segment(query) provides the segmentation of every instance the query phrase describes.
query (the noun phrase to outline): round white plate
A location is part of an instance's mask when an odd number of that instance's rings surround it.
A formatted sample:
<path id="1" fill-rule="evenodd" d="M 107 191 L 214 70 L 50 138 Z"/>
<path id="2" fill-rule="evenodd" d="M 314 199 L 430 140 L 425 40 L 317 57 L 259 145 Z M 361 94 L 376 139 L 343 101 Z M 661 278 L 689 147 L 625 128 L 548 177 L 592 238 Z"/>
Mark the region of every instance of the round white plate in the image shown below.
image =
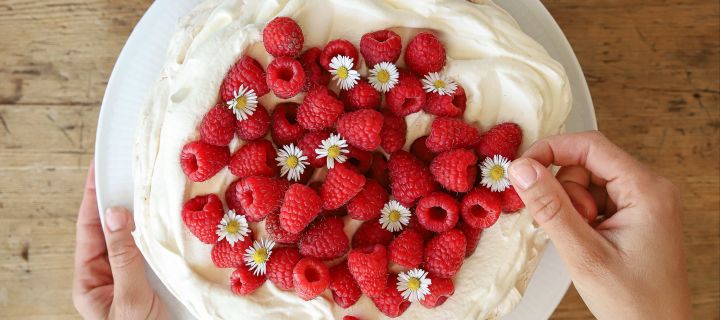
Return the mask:
<path id="1" fill-rule="evenodd" d="M 139 114 L 147 96 L 147 91 L 157 79 L 164 61 L 169 40 L 179 19 L 203 0 L 156 0 L 135 27 L 119 56 L 108 83 L 103 101 L 98 123 L 95 151 L 97 196 L 100 213 L 110 206 L 121 205 L 132 209 L 133 201 L 132 154 Z M 507 10 L 518 22 L 523 30 L 544 46 L 553 58 L 559 61 L 565 68 L 571 84 L 574 104 L 566 124 L 568 132 L 597 129 L 593 105 L 585 79 L 571 47 L 553 18 L 538 0 L 495 0 L 498 4 Z M 546 250 L 520 304 L 505 319 L 547 319 L 561 300 L 570 284 L 570 280 L 554 246 L 550 244 Z M 186 319 L 192 318 L 181 303 L 177 301 L 161 283 L 150 269 L 145 268 L 154 287 L 167 304 L 173 318 Z"/>

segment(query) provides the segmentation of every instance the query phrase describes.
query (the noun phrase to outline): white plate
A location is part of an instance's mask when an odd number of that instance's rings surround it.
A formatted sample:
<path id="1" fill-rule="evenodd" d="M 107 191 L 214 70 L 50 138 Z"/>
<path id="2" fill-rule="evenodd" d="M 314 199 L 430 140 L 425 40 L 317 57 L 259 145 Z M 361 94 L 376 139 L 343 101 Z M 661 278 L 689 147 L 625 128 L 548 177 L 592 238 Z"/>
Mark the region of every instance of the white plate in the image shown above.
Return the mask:
<path id="1" fill-rule="evenodd" d="M 97 196 L 101 213 L 106 208 L 117 205 L 133 208 L 132 151 L 141 108 L 145 101 L 147 91 L 157 79 L 165 58 L 167 46 L 179 18 L 185 15 L 203 0 L 156 0 L 138 23 L 120 54 L 107 85 L 98 122 L 95 151 Z M 593 105 L 586 82 L 577 60 L 568 42 L 552 17 L 538 0 L 495 0 L 498 4 L 507 10 L 518 22 L 523 30 L 544 46 L 552 57 L 559 61 L 565 68 L 571 84 L 574 103 L 566 125 L 569 132 L 597 129 Z M 517 308 L 503 319 L 547 319 L 561 300 L 570 284 L 570 280 L 554 246 L 550 244 L 546 250 L 523 298 Z M 150 269 L 146 268 L 153 286 L 164 300 L 175 319 L 187 319 L 191 317 L 182 304 L 177 301 L 161 283 Z"/>

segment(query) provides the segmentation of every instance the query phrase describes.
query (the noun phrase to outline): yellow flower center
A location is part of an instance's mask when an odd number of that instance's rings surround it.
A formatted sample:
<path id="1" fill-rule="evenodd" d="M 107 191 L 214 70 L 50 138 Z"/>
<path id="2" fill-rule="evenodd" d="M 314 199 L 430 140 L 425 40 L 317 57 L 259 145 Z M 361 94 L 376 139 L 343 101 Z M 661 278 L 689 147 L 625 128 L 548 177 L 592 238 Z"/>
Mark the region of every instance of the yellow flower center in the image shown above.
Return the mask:
<path id="1" fill-rule="evenodd" d="M 298 164 L 299 161 L 297 157 L 293 155 L 291 156 L 289 156 L 286 161 L 286 165 L 290 168 L 295 168 Z"/>
<path id="2" fill-rule="evenodd" d="M 489 173 L 490 178 L 495 181 L 498 181 L 502 179 L 505 175 L 505 171 L 502 166 L 498 165 L 494 165 L 491 169 Z"/>
<path id="3" fill-rule="evenodd" d="M 348 70 L 346 67 L 342 66 L 337 69 L 337 74 L 340 79 L 346 79 L 348 76 Z"/>
<path id="4" fill-rule="evenodd" d="M 341 151 L 340 147 L 336 145 L 334 145 L 328 148 L 328 157 L 331 158 L 335 158 L 340 155 Z"/>
<path id="5" fill-rule="evenodd" d="M 401 213 L 395 209 L 388 214 L 388 220 L 392 222 L 396 222 L 400 220 L 401 216 Z"/>
<path id="6" fill-rule="evenodd" d="M 234 234 L 238 232 L 240 228 L 240 227 L 239 223 L 235 220 L 232 220 L 227 224 L 226 228 L 226 232 L 232 234 Z"/>
<path id="7" fill-rule="evenodd" d="M 381 69 L 377 74 L 377 81 L 383 84 L 387 83 L 390 79 L 390 75 L 388 71 L 384 69 Z"/>
<path id="8" fill-rule="evenodd" d="M 441 89 L 444 89 L 446 87 L 446 83 L 443 80 L 439 79 L 434 82 L 435 89 L 436 88 Z"/>
<path id="9" fill-rule="evenodd" d="M 409 290 L 415 291 L 419 290 L 420 286 L 420 282 L 419 279 L 415 278 L 410 278 L 408 281 L 407 285 Z"/>
<path id="10" fill-rule="evenodd" d="M 258 265 L 263 263 L 266 262 L 267 258 L 267 249 L 265 248 L 259 248 L 261 249 L 257 249 L 253 254 L 253 261 Z"/>
<path id="11" fill-rule="evenodd" d="M 245 96 L 241 96 L 236 99 L 236 109 L 243 110 L 247 107 L 247 97 Z"/>

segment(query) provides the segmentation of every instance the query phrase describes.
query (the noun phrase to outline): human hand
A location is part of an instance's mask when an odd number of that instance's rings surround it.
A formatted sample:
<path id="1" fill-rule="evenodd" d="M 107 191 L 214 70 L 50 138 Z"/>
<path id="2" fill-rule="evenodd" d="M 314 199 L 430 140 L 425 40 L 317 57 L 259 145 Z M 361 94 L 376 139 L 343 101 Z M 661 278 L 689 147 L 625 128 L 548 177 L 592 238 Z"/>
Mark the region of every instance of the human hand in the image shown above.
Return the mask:
<path id="1" fill-rule="evenodd" d="M 118 207 L 109 209 L 105 214 L 106 229 L 103 233 L 98 210 L 95 190 L 94 165 L 91 164 L 86 183 L 83 199 L 78 214 L 76 238 L 75 269 L 73 284 L 73 302 L 79 313 L 86 319 L 166 319 L 167 315 L 163 303 L 150 286 L 145 276 L 143 258 L 135 244 L 131 234 L 134 224 L 132 216 L 127 209 Z"/>
<path id="2" fill-rule="evenodd" d="M 510 178 L 516 190 L 540 226 L 551 238 L 568 268 L 574 285 L 592 313 L 599 319 L 689 319 L 691 314 L 688 281 L 682 238 L 681 208 L 678 190 L 670 181 L 657 175 L 596 131 L 554 136 L 538 141 L 517 160 L 512 163 L 509 169 Z M 562 167 L 555 176 L 546 168 L 550 163 Z"/>

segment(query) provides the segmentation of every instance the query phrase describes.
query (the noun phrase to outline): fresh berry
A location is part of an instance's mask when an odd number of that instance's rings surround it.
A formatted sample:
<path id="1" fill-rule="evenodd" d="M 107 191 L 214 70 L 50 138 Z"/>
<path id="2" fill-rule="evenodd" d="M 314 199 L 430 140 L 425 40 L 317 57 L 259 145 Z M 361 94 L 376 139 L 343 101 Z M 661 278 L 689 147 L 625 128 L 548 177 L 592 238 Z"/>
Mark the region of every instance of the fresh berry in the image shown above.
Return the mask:
<path id="1" fill-rule="evenodd" d="M 430 294 L 426 295 L 424 299 L 419 302 L 426 308 L 434 308 L 439 306 L 443 304 L 450 296 L 454 294 L 454 285 L 452 279 L 446 278 L 435 277 L 431 275 L 431 280 L 432 282 L 429 287 L 430 291 Z"/>
<path id="2" fill-rule="evenodd" d="M 379 311 L 380 311 L 387 316 L 392 318 L 397 317 L 403 314 L 411 304 L 411 302 L 404 299 L 396 288 L 397 274 L 390 274 L 387 279 L 386 286 L 382 293 L 376 297 L 372 297 L 372 300 Z"/>
<path id="3" fill-rule="evenodd" d="M 480 186 L 467 193 L 461 201 L 461 214 L 466 223 L 475 228 L 487 228 L 493 225 L 499 218 L 501 211 L 501 199 L 498 193 L 495 193 L 484 187 Z"/>
<path id="4" fill-rule="evenodd" d="M 463 88 L 459 85 L 452 95 L 445 94 L 441 95 L 437 93 L 428 93 L 425 105 L 424 106 L 424 111 L 430 114 L 442 117 L 461 117 L 465 111 L 467 98 Z"/>
<path id="5" fill-rule="evenodd" d="M 436 118 L 431 125 L 430 132 L 426 141 L 426 144 L 429 150 L 435 153 L 438 153 L 458 148 L 465 148 L 475 144 L 480 140 L 480 135 L 477 128 L 457 118 Z"/>
<path id="6" fill-rule="evenodd" d="M 523 139 L 522 130 L 516 123 L 506 123 L 498 124 L 482 135 L 477 146 L 477 151 L 479 155 L 491 157 L 495 155 L 500 155 L 510 160 L 514 160 Z"/>
<path id="7" fill-rule="evenodd" d="M 390 30 L 381 30 L 369 33 L 362 36 L 360 42 L 360 50 L 365 60 L 367 67 L 371 68 L 376 64 L 382 62 L 388 62 L 395 63 L 398 59 L 402 50 L 402 44 L 400 36 L 396 33 Z"/>
<path id="8" fill-rule="evenodd" d="M 300 252 L 303 256 L 307 256 L 323 260 L 330 260 L 343 256 L 349 249 L 349 240 L 343 229 L 344 225 L 343 221 L 339 218 L 333 217 L 329 217 L 321 219 L 310 226 L 303 234 L 298 244 Z"/>
<path id="9" fill-rule="evenodd" d="M 276 151 L 271 142 L 263 139 L 264 140 L 251 141 L 242 146 L 232 155 L 229 165 L 231 173 L 241 178 L 246 178 L 252 176 L 261 176 L 272 177 L 276 176 L 279 172 L 276 160 Z"/>
<path id="10" fill-rule="evenodd" d="M 416 231 L 412 230 L 406 230 L 401 233 L 392 241 L 388 247 L 389 260 L 407 269 L 413 269 L 418 267 L 423 261 L 423 243 L 424 241 L 422 235 Z"/>
<path id="11" fill-rule="evenodd" d="M 390 190 L 390 180 L 387 168 L 387 161 L 384 155 L 380 152 L 376 152 L 372 154 L 372 162 L 369 170 L 367 174 L 368 177 L 373 179 L 376 181 L 387 190 Z"/>
<path id="12" fill-rule="evenodd" d="M 343 114 L 344 107 L 341 101 L 335 97 L 333 93 L 324 87 L 316 87 L 309 91 L 302 103 L 298 108 L 297 113 L 297 121 L 302 127 L 308 130 L 315 131 L 333 127 L 338 118 Z"/>
<path id="13" fill-rule="evenodd" d="M 409 223 L 405 228 L 405 230 L 412 230 L 420 234 L 422 237 L 424 241 L 428 240 L 432 237 L 433 237 L 435 233 L 429 230 L 425 229 L 425 227 L 421 225 L 417 218 L 412 218 Z"/>
<path id="14" fill-rule="evenodd" d="M 211 255 L 212 260 L 215 266 L 219 268 L 238 268 L 244 265 L 243 256 L 247 248 L 248 248 L 252 245 L 253 241 L 250 236 L 248 236 L 243 238 L 243 240 L 236 242 L 232 245 L 227 241 L 221 241 L 216 243 L 212 248 Z"/>
<path id="15" fill-rule="evenodd" d="M 302 257 L 296 248 L 290 247 L 275 248 L 272 253 L 272 258 L 267 260 L 266 267 L 266 277 L 276 286 L 282 290 L 290 290 L 294 288 L 293 279 L 293 270 L 296 264 L 300 261 Z"/>
<path id="16" fill-rule="evenodd" d="M 436 232 L 443 232 L 452 229 L 457 223 L 459 216 L 459 205 L 453 196 L 440 192 L 435 192 L 426 196 L 419 200 L 416 208 L 415 213 L 419 222 L 425 229 Z"/>
<path id="17" fill-rule="evenodd" d="M 240 200 L 241 205 L 245 212 L 248 221 L 255 222 L 263 220 L 267 214 L 274 212 L 280 208 L 284 194 L 288 187 L 287 181 L 272 178 L 256 176 L 246 178 L 239 183 L 236 188 L 237 195 Z"/>
<path id="18" fill-rule="evenodd" d="M 259 62 L 248 56 L 244 56 L 238 60 L 228 72 L 223 80 L 220 91 L 222 102 L 226 102 L 234 99 L 236 93 L 241 85 L 254 91 L 257 96 L 260 97 L 268 93 L 269 89 L 267 85 L 265 72 Z"/>
<path id="19" fill-rule="evenodd" d="M 331 290 L 333 299 L 340 307 L 347 308 L 355 304 L 362 294 L 360 288 L 355 281 L 347 266 L 347 261 L 343 261 L 343 262 L 329 269 L 330 275 L 329 289 Z"/>
<path id="20" fill-rule="evenodd" d="M 229 184 L 225 192 L 225 200 L 227 205 L 229 209 L 235 210 L 236 214 L 244 214 L 244 210 L 241 205 L 238 196 L 237 198 L 236 188 L 237 184 L 242 180 L 237 178 L 236 180 Z"/>
<path id="21" fill-rule="evenodd" d="M 358 220 L 365 221 L 378 218 L 383 207 L 388 201 L 388 196 L 387 192 L 376 180 L 368 179 L 363 190 L 358 193 L 347 205 L 347 211 L 351 218 Z"/>
<path id="22" fill-rule="evenodd" d="M 320 63 L 326 70 L 330 70 L 330 63 L 333 58 L 339 55 L 346 56 L 352 59 L 354 65 L 354 69 L 358 68 L 360 63 L 357 49 L 356 49 L 352 43 L 346 40 L 342 39 L 336 39 L 327 43 L 327 44 L 320 55 Z"/>
<path id="23" fill-rule="evenodd" d="M 405 62 L 409 68 L 418 74 L 423 75 L 433 72 L 438 72 L 444 67 L 446 59 L 446 55 L 444 46 L 436 36 L 428 32 L 422 32 L 418 34 L 407 44 L 405 54 Z"/>
<path id="24" fill-rule="evenodd" d="M 387 270 L 388 261 L 387 258 L 387 252 L 385 246 L 379 245 L 375 245 L 354 249 L 348 254 L 348 268 L 363 293 L 372 298 L 382 295 L 385 289 L 388 275 Z"/>
<path id="25" fill-rule="evenodd" d="M 460 230 L 465 235 L 466 241 L 466 245 L 465 256 L 468 257 L 472 255 L 477 247 L 478 246 L 483 229 L 481 228 L 474 228 L 461 219 L 456 225 L 456 229 Z"/>
<path id="26" fill-rule="evenodd" d="M 362 189 L 365 184 L 366 180 L 364 176 L 357 172 L 349 164 L 336 164 L 333 169 L 329 170 L 324 184 L 322 185 L 321 194 L 324 209 L 329 210 L 337 209 L 345 204 L 358 194 Z"/>
<path id="27" fill-rule="evenodd" d="M 294 234 L 286 231 L 281 227 L 280 222 L 280 218 L 279 213 L 271 213 L 266 216 L 265 222 L 265 228 L 268 235 L 271 239 L 278 243 L 283 244 L 294 244 L 298 242 L 302 234 L 300 233 Z"/>
<path id="28" fill-rule="evenodd" d="M 410 151 L 413 154 L 425 164 L 429 165 L 436 155 L 428 149 L 426 142 L 428 136 L 423 136 L 418 138 L 411 144 Z"/>
<path id="29" fill-rule="evenodd" d="M 367 173 L 372 163 L 372 153 L 368 151 L 362 150 L 349 144 L 348 148 L 347 159 L 346 163 L 350 164 L 359 172 L 363 174 Z"/>
<path id="30" fill-rule="evenodd" d="M 277 104 L 271 115 L 271 136 L 276 145 L 281 146 L 296 143 L 302 137 L 306 130 L 297 122 L 298 104 L 291 102 Z"/>
<path id="31" fill-rule="evenodd" d="M 386 110 L 383 114 L 384 120 L 383 126 L 381 132 L 381 146 L 385 152 L 392 153 L 401 149 L 405 143 L 407 130 L 407 126 L 404 118 L 396 116 Z"/>
<path id="32" fill-rule="evenodd" d="M 315 171 L 315 167 L 310 166 L 305 168 L 305 169 L 301 174 L 299 179 L 296 183 L 303 184 L 307 184 L 313 176 Z"/>
<path id="33" fill-rule="evenodd" d="M 422 162 L 414 156 L 406 151 L 401 150 L 392 154 L 388 162 L 388 169 L 390 177 L 392 193 L 396 200 L 407 206 L 412 206 L 416 200 L 428 194 L 436 189 L 436 185 L 428 168 L 424 166 Z"/>
<path id="34" fill-rule="evenodd" d="M 349 144 L 366 151 L 372 151 L 380 145 L 381 141 L 381 131 L 383 127 L 384 119 L 382 114 L 377 111 L 369 109 L 364 109 L 344 114 L 337 123 L 337 131 L 346 139 Z"/>
<path id="35" fill-rule="evenodd" d="M 224 215 L 223 205 L 218 196 L 214 194 L 209 194 L 195 197 L 189 200 L 183 205 L 182 212 L 182 219 L 189 231 L 201 241 L 208 244 L 213 244 L 217 241 L 218 237 L 215 232 L 217 227 Z"/>
<path id="36" fill-rule="evenodd" d="M 280 98 L 286 99 L 294 96 L 301 92 L 305 84 L 305 73 L 301 64 L 295 59 L 288 57 L 277 57 L 268 65 L 267 72 L 267 81 L 268 85 L 274 94 Z"/>
<path id="37" fill-rule="evenodd" d="M 296 234 L 302 232 L 305 228 L 321 212 L 322 206 L 322 200 L 318 194 L 310 187 L 300 184 L 292 184 L 284 195 L 284 199 L 280 211 L 280 225 L 285 231 Z"/>
<path id="38" fill-rule="evenodd" d="M 219 103 L 209 110 L 207 114 L 203 118 L 199 127 L 200 135 L 200 140 L 211 145 L 226 146 L 230 143 L 234 136 L 235 131 L 233 126 L 236 119 L 232 111 L 227 108 Z"/>
<path id="39" fill-rule="evenodd" d="M 299 54 L 302 49 L 304 42 L 304 38 L 302 30 L 298 24 L 293 19 L 286 17 L 277 17 L 267 24 L 263 31 L 263 43 L 265 48 L 268 53 L 275 57 L 293 57 Z"/>
<path id="40" fill-rule="evenodd" d="M 501 201 L 502 211 L 506 213 L 513 213 L 519 211 L 525 207 L 524 203 L 515 190 L 512 186 L 500 193 L 501 197 Z"/>
<path id="41" fill-rule="evenodd" d="M 185 144 L 180 155 L 180 162 L 183 171 L 191 181 L 200 182 L 210 179 L 212 177 L 227 165 L 230 159 L 230 152 L 227 146 L 216 146 L 205 143 L 201 141 L 196 141 Z"/>
<path id="42" fill-rule="evenodd" d="M 301 298 L 307 301 L 313 299 L 319 295 L 328 287 L 330 280 L 329 268 L 321 261 L 317 259 L 309 257 L 304 257 L 295 266 L 293 270 L 293 281 L 296 293 Z"/>
<path id="43" fill-rule="evenodd" d="M 383 228 L 379 222 L 379 219 L 372 219 L 361 224 L 355 232 L 352 238 L 352 248 L 361 248 L 378 244 L 386 247 L 393 239 L 393 234 L 389 231 Z"/>
<path id="44" fill-rule="evenodd" d="M 430 165 L 430 170 L 436 181 L 446 189 L 450 191 L 462 193 L 469 191 L 474 185 L 478 173 L 477 158 L 473 152 L 465 149 L 455 149 L 441 153 L 434 158 Z"/>
<path id="45" fill-rule="evenodd" d="M 316 47 L 314 47 L 307 50 L 300 55 L 298 59 L 302 65 L 305 72 L 306 80 L 304 91 L 308 91 L 317 86 L 327 86 L 332 78 L 331 74 L 322 66 L 321 66 L 319 58 L 322 50 Z"/>
<path id="46" fill-rule="evenodd" d="M 308 155 L 308 161 L 313 167 L 320 168 L 325 167 L 327 162 L 326 158 L 317 158 L 318 154 L 314 151 L 319 148 L 323 140 L 327 139 L 331 132 L 326 130 L 321 131 L 310 131 L 305 133 L 297 142 L 298 148 L 302 149 L 303 155 Z"/>
<path id="47" fill-rule="evenodd" d="M 449 278 L 453 276 L 461 267 L 465 256 L 466 244 L 466 239 L 462 232 L 455 229 L 438 234 L 427 242 L 424 254 L 424 266 L 425 270 L 440 277 Z"/>
<path id="48" fill-rule="evenodd" d="M 361 109 L 374 109 L 381 105 L 382 95 L 370 85 L 367 80 L 361 79 L 355 86 L 348 90 L 342 90 L 340 93 L 340 97 L 349 111 L 353 111 Z"/>
<path id="49" fill-rule="evenodd" d="M 259 103 L 252 115 L 245 120 L 235 120 L 235 130 L 239 138 L 243 140 L 256 140 L 266 135 L 270 127 L 270 117 L 266 108 Z"/>
<path id="50" fill-rule="evenodd" d="M 263 285 L 266 280 L 264 276 L 259 275 L 255 275 L 246 265 L 240 265 L 233 272 L 230 277 L 230 284 L 232 292 L 237 295 L 246 295 L 250 294 Z"/>
<path id="51" fill-rule="evenodd" d="M 422 83 L 416 76 L 408 74 L 401 73 L 399 81 L 395 86 L 386 93 L 386 104 L 393 114 L 399 117 L 404 117 L 408 115 L 422 110 L 426 100 L 426 94 L 423 88 Z"/>

